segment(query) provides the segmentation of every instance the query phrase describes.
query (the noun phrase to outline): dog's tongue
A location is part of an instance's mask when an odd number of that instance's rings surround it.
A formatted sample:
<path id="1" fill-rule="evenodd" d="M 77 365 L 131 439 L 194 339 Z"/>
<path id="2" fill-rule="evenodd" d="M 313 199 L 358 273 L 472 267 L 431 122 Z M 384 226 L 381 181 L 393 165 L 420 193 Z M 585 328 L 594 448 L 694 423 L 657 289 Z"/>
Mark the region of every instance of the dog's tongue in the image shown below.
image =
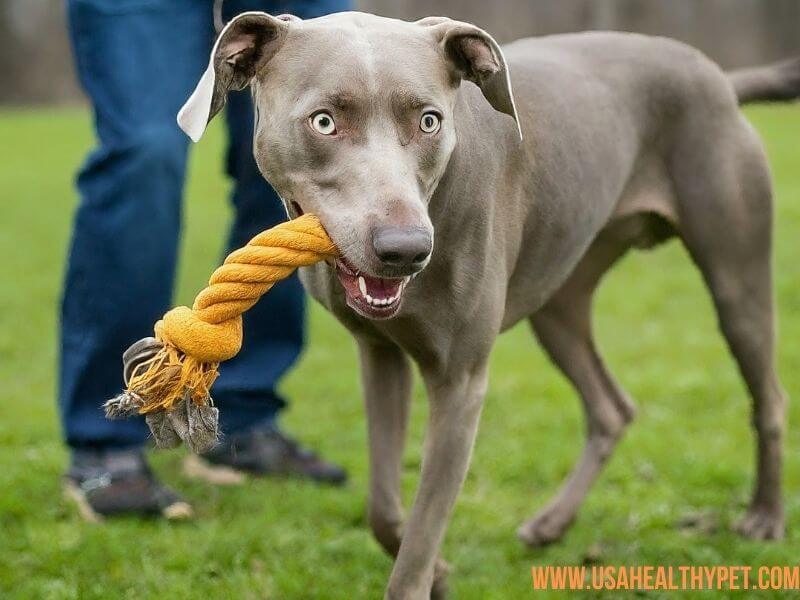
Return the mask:
<path id="1" fill-rule="evenodd" d="M 350 295 L 356 297 L 364 297 L 368 295 L 372 298 L 381 300 L 396 297 L 400 291 L 403 279 L 389 279 L 374 277 L 362 274 L 357 276 L 353 271 L 338 269 L 339 279 Z"/>
<path id="2" fill-rule="evenodd" d="M 399 291 L 402 283 L 402 279 L 390 279 L 378 278 L 365 275 L 360 275 L 364 280 L 366 291 L 372 298 L 382 299 L 395 297 Z"/>

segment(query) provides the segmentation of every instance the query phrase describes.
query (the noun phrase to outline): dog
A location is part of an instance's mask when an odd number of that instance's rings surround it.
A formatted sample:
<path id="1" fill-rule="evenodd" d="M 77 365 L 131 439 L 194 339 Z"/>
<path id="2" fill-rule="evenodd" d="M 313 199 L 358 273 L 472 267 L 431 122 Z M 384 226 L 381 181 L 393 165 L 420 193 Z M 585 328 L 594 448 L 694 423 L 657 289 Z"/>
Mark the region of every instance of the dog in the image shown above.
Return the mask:
<path id="1" fill-rule="evenodd" d="M 302 269 L 304 286 L 354 335 L 359 352 L 370 447 L 368 521 L 378 541 L 395 560 L 385 597 L 415 599 L 444 596 L 448 567 L 438 554 L 447 522 L 469 464 L 487 382 L 487 361 L 497 335 L 522 320 L 528 319 L 541 345 L 577 390 L 585 410 L 589 433 L 582 456 L 554 499 L 518 529 L 521 539 L 532 547 L 555 541 L 564 533 L 635 412 L 635 406 L 604 365 L 591 334 L 591 299 L 602 277 L 630 248 L 648 248 L 674 236 L 680 239 L 699 268 L 714 301 L 721 328 L 752 397 L 758 473 L 750 507 L 737 529 L 750 538 L 773 539 L 784 534 L 781 470 L 786 398 L 775 370 L 775 333 L 771 265 L 772 197 L 770 176 L 761 141 L 739 111 L 743 101 L 796 99 L 800 93 L 800 60 L 727 74 L 697 50 L 673 40 L 626 33 L 593 32 L 520 40 L 501 48 L 489 34 L 473 25 L 435 16 L 410 23 L 361 13 L 345 13 L 304 21 L 291 16 L 245 13 L 232 20 L 218 36 L 207 71 L 179 115 L 179 124 L 196 142 L 231 91 L 251 86 L 255 108 L 254 154 L 260 170 L 284 201 L 290 218 L 308 212 L 316 214 L 342 254 L 337 260 Z M 401 504 L 400 473 L 412 385 L 412 360 L 418 366 L 429 396 L 430 412 L 419 488 L 407 522 Z"/>

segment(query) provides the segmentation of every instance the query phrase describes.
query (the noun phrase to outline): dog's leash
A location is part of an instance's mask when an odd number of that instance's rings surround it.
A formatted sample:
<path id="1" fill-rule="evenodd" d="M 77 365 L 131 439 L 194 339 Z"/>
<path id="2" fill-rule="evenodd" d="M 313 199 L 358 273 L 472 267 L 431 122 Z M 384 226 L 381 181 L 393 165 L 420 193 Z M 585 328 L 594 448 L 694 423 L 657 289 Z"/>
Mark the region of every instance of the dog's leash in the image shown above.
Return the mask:
<path id="1" fill-rule="evenodd" d="M 277 282 L 289 276 L 300 266 L 308 266 L 338 255 L 338 251 L 316 216 L 307 214 L 259 233 L 245 246 L 231 253 L 212 275 L 208 286 L 197 295 L 192 308 L 180 306 L 169 311 L 155 325 L 155 338 L 145 338 L 134 343 L 123 355 L 123 372 L 126 390 L 104 404 L 106 416 L 111 419 L 144 414 L 158 447 L 176 447 L 182 440 L 196 453 L 211 448 L 218 439 L 218 411 L 213 405 L 210 389 L 218 375 L 219 363 L 230 359 L 239 352 L 242 342 L 242 314 L 249 309 Z"/>

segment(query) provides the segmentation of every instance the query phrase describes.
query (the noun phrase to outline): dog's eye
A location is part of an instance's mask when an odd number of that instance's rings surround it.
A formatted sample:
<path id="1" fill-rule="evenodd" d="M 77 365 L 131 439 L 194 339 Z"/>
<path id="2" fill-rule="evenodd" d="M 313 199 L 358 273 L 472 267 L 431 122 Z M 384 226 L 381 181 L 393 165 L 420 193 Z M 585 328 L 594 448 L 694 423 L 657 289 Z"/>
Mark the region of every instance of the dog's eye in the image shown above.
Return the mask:
<path id="1" fill-rule="evenodd" d="M 331 115 L 326 112 L 320 112 L 311 117 L 311 125 L 317 132 L 323 135 L 332 135 L 336 133 L 336 125 Z"/>
<path id="2" fill-rule="evenodd" d="M 424 132 L 429 134 L 434 133 L 440 128 L 440 119 L 439 115 L 434 112 L 427 112 L 422 115 L 420 122 L 420 129 Z"/>

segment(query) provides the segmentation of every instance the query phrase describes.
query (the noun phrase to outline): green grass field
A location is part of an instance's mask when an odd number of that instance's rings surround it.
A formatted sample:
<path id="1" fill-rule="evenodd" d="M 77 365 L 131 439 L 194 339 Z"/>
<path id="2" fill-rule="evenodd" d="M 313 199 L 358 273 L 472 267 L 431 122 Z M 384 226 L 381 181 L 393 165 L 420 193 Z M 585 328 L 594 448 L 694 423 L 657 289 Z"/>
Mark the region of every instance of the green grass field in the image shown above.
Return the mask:
<path id="1" fill-rule="evenodd" d="M 350 470 L 352 480 L 345 489 L 324 489 L 298 482 L 253 481 L 240 488 L 216 488 L 187 480 L 181 473 L 182 451 L 151 453 L 160 475 L 194 502 L 198 518 L 187 525 L 125 519 L 98 525 L 85 524 L 61 496 L 60 478 L 66 461 L 54 404 L 56 309 L 75 196 L 72 176 L 92 143 L 89 115 L 79 109 L 0 111 L 4 151 L 0 169 L 0 254 L 6 262 L 0 292 L 0 598 L 199 598 L 351 599 L 380 598 L 392 565 L 372 539 L 365 523 L 366 441 L 353 346 L 344 330 L 319 308 L 312 308 L 310 343 L 302 361 L 283 386 L 293 403 L 285 418 L 286 428 Z M 534 564 L 578 564 L 590 557 L 604 564 L 696 564 L 751 565 L 796 564 L 800 530 L 800 434 L 796 428 L 800 409 L 791 406 L 786 458 L 787 539 L 778 543 L 745 542 L 730 531 L 743 512 L 753 477 L 753 442 L 749 427 L 749 399 L 717 329 L 706 291 L 680 244 L 672 242 L 648 254 L 632 254 L 607 278 L 597 305 L 598 339 L 610 366 L 639 405 L 639 416 L 588 499 L 573 529 L 562 543 L 534 552 L 521 547 L 514 534 L 518 524 L 546 502 L 570 468 L 582 445 L 583 423 L 576 396 L 540 351 L 524 325 L 501 337 L 493 356 L 492 377 L 473 463 L 446 537 L 445 554 L 454 567 L 450 585 L 455 599 L 531 598 L 530 566 Z M 778 211 L 775 262 L 780 323 L 780 372 L 790 397 L 800 395 L 800 190 L 800 110 L 796 106 L 748 110 L 748 115 L 766 140 L 776 181 Z M 229 210 L 221 164 L 223 127 L 217 125 L 194 152 L 187 194 L 183 261 L 176 300 L 189 302 L 219 258 Z M 417 481 L 427 404 L 418 388 L 403 481 L 409 503 Z M 712 533 L 681 530 L 675 525 L 685 515 L 699 512 L 718 525 Z"/>

